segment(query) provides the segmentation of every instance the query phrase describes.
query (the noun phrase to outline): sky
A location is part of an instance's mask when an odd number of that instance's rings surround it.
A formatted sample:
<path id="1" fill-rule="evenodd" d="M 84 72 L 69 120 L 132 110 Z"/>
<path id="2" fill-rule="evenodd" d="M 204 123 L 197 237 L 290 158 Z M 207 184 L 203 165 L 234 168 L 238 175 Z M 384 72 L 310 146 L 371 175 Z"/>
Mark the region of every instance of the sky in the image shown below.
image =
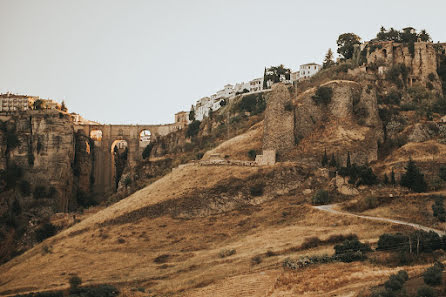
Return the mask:
<path id="1" fill-rule="evenodd" d="M 65 102 L 70 112 L 76 112 L 88 119 L 107 124 L 158 124 L 174 122 L 174 113 L 189 109 L 201 97 L 210 96 L 228 83 L 233 84 L 263 76 L 264 67 L 283 64 L 295 71 L 302 64 L 313 62 L 321 63 L 329 47 L 336 53 L 336 39 L 342 33 L 353 32 L 366 40 L 374 38 L 382 25 L 399 29 L 409 26 L 427 30 L 435 41 L 446 41 L 445 1 L 437 0 L 414 1 L 410 0 L 339 1 L 261 0 L 92 0 L 0 0 L 0 93 L 8 92 L 38 96 Z"/>

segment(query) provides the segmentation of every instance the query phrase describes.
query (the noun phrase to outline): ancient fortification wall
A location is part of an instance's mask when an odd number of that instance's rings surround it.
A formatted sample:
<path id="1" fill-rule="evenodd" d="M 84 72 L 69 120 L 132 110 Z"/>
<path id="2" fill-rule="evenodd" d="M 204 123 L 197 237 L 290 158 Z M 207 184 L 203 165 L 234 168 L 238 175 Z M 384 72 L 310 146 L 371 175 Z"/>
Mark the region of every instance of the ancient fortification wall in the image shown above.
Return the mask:
<path id="1" fill-rule="evenodd" d="M 280 159 L 280 153 L 288 150 L 295 145 L 294 132 L 294 112 L 292 106 L 291 96 L 288 87 L 283 84 L 275 84 L 273 87 L 268 100 L 265 114 L 264 129 L 263 150 L 268 151 L 275 150 L 278 154 Z"/>

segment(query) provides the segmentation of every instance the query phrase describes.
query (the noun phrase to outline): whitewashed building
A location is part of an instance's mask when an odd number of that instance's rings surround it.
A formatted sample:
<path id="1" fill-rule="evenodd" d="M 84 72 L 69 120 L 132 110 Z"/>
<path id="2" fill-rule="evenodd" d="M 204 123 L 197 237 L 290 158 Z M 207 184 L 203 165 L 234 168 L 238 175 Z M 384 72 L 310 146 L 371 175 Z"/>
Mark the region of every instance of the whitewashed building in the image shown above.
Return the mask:
<path id="1" fill-rule="evenodd" d="M 257 78 L 252 80 L 249 82 L 250 86 L 249 92 L 257 92 L 263 90 L 263 83 L 264 79 L 262 76 L 261 78 Z"/>
<path id="2" fill-rule="evenodd" d="M 250 90 L 250 84 L 248 83 L 242 82 L 240 83 L 236 83 L 234 90 L 235 94 L 239 94 L 243 93 L 247 91 L 249 92 Z"/>
<path id="3" fill-rule="evenodd" d="M 22 95 L 18 95 L 7 93 L 5 94 L 0 94 L 0 112 L 1 112 L 24 111 L 30 109 L 35 100 L 39 99 L 39 97 L 28 96 Z"/>
<path id="4" fill-rule="evenodd" d="M 298 79 L 305 79 L 309 78 L 314 75 L 322 69 L 322 65 L 321 65 L 314 63 L 310 63 L 306 64 L 300 65 L 299 76 L 301 77 Z"/>

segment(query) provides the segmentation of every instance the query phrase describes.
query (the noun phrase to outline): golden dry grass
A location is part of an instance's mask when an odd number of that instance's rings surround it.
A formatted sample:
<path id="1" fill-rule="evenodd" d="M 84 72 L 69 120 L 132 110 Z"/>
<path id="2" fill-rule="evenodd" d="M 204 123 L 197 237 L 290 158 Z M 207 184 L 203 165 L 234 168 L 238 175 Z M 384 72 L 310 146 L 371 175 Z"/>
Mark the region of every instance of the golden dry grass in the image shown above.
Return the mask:
<path id="1" fill-rule="evenodd" d="M 228 155 L 230 159 L 239 160 L 250 160 L 248 154 L 249 150 L 255 150 L 259 154 L 261 153 L 263 136 L 263 120 L 253 126 L 245 133 L 237 136 L 221 144 L 215 148 L 206 152 L 202 159 L 204 160 L 208 160 L 211 154 L 219 154 L 223 157 Z"/>

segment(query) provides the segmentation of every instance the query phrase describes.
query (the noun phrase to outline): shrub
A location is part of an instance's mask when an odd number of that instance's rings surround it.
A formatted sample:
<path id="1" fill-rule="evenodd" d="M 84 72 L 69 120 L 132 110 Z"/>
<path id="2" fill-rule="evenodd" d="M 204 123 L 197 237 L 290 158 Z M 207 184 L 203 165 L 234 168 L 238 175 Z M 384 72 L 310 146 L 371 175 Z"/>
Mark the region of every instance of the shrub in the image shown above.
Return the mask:
<path id="1" fill-rule="evenodd" d="M 248 151 L 248 155 L 250 159 L 255 160 L 257 152 L 256 154 L 256 150 L 252 149 Z"/>
<path id="2" fill-rule="evenodd" d="M 53 224 L 49 223 L 45 223 L 45 224 L 36 230 L 36 240 L 39 242 L 41 242 L 47 238 L 48 238 L 55 235 L 57 231 L 57 229 Z"/>
<path id="3" fill-rule="evenodd" d="M 257 265 L 261 263 L 262 261 L 262 260 L 261 256 L 258 255 L 253 257 L 252 256 L 251 261 L 252 265 Z"/>
<path id="4" fill-rule="evenodd" d="M 406 249 L 406 245 L 409 245 L 409 237 L 400 233 L 393 234 L 389 234 L 385 233 L 380 236 L 378 241 L 376 250 L 404 250 Z"/>
<path id="5" fill-rule="evenodd" d="M 291 111 L 293 110 L 293 106 L 291 102 L 289 100 L 285 105 L 284 107 L 285 111 Z"/>
<path id="6" fill-rule="evenodd" d="M 318 87 L 314 96 L 312 96 L 312 98 L 316 105 L 322 105 L 320 104 L 327 105 L 331 102 L 333 92 L 332 88 L 324 86 L 320 86 L 322 87 Z"/>
<path id="7" fill-rule="evenodd" d="M 434 73 L 430 73 L 428 76 L 428 78 L 431 82 L 435 81 L 436 77 Z"/>
<path id="8" fill-rule="evenodd" d="M 186 137 L 190 138 L 198 135 L 201 122 L 197 120 L 195 120 L 189 124 L 186 131 Z"/>
<path id="9" fill-rule="evenodd" d="M 437 295 L 434 289 L 430 287 L 426 286 L 421 286 L 417 291 L 417 297 L 437 297 Z"/>
<path id="10" fill-rule="evenodd" d="M 320 245 L 322 241 L 317 237 L 315 236 L 311 237 L 309 237 L 304 239 L 304 241 L 301 246 L 300 249 L 308 249 L 316 247 Z"/>
<path id="11" fill-rule="evenodd" d="M 321 189 L 317 191 L 312 198 L 312 203 L 313 205 L 317 205 L 326 204 L 330 202 L 330 200 L 329 193 L 326 191 Z"/>
<path id="12" fill-rule="evenodd" d="M 439 176 L 442 180 L 446 181 L 446 166 L 442 165 L 443 166 L 440 166 L 439 172 Z"/>
<path id="13" fill-rule="evenodd" d="M 440 285 L 442 282 L 442 273 L 444 269 L 444 266 L 440 262 L 436 262 L 433 266 L 428 268 L 423 274 L 424 283 L 428 285 L 433 285 L 431 286 Z"/>
<path id="14" fill-rule="evenodd" d="M 334 256 L 338 259 L 343 262 L 351 262 L 359 260 L 362 260 L 366 258 L 366 253 L 371 251 L 370 245 L 360 242 L 357 238 L 352 240 L 347 240 L 340 244 L 334 246 L 335 252 Z"/>
<path id="15" fill-rule="evenodd" d="M 155 142 L 153 141 L 149 143 L 144 149 L 142 153 L 143 160 L 144 159 L 146 159 L 150 157 L 150 154 L 154 146 Z"/>
<path id="16" fill-rule="evenodd" d="M 340 168 L 339 173 L 342 176 L 348 176 L 349 178 L 349 183 L 352 184 L 359 186 L 360 185 L 373 185 L 378 183 L 378 179 L 376 175 L 375 175 L 370 167 L 366 165 L 363 165 L 359 166 L 355 164 L 354 164 L 350 167 L 344 167 Z"/>
<path id="17" fill-rule="evenodd" d="M 262 94 L 250 94 L 243 96 L 239 103 L 237 104 L 236 108 L 240 111 L 244 111 L 249 112 L 255 114 L 263 112 L 266 106 L 265 104 L 266 104 Z"/>
<path id="18" fill-rule="evenodd" d="M 163 254 L 159 256 L 154 259 L 154 262 L 159 264 L 162 263 L 166 263 L 168 261 L 169 257 L 169 255 L 167 254 Z"/>
<path id="19" fill-rule="evenodd" d="M 253 196 L 259 196 L 263 195 L 264 191 L 264 184 L 262 183 L 258 183 L 250 187 L 250 194 Z"/>
<path id="20" fill-rule="evenodd" d="M 36 199 L 39 199 L 47 197 L 47 195 L 46 188 L 43 186 L 36 186 L 33 193 L 33 197 Z"/>
<path id="21" fill-rule="evenodd" d="M 19 187 L 20 191 L 23 196 L 29 196 L 31 193 L 31 186 L 29 182 L 25 180 L 22 180 L 19 185 Z"/>
<path id="22" fill-rule="evenodd" d="M 69 279 L 70 289 L 77 289 L 82 283 L 82 279 L 76 275 L 74 276 L 73 276 Z"/>
<path id="23" fill-rule="evenodd" d="M 84 208 L 89 208 L 87 207 L 93 206 L 98 204 L 92 195 L 86 193 L 80 190 L 79 189 L 76 195 L 76 200 L 78 205 Z"/>
<path id="24" fill-rule="evenodd" d="M 219 252 L 219 257 L 222 258 L 228 257 L 232 255 L 236 254 L 236 250 L 234 249 L 225 249 Z"/>
<path id="25" fill-rule="evenodd" d="M 444 207 L 444 197 L 441 195 L 437 196 L 436 195 L 435 200 L 433 206 L 432 204 L 433 216 L 438 218 L 441 222 L 445 222 L 446 218 L 446 211 Z"/>

